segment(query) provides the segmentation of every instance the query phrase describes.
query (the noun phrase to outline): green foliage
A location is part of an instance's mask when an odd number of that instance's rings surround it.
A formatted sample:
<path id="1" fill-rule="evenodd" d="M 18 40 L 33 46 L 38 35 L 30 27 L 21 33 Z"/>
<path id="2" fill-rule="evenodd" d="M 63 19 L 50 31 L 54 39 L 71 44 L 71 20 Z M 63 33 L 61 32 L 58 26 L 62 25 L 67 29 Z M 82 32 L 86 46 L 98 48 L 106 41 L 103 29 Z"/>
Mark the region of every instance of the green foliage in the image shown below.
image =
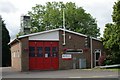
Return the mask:
<path id="1" fill-rule="evenodd" d="M 102 39 L 103 41 L 103 43 L 105 47 L 108 51 L 107 52 L 107 56 L 108 54 L 107 60 L 110 60 L 106 62 L 110 62 L 110 64 L 120 64 L 120 57 L 119 59 L 120 55 L 120 1 L 119 1 L 117 2 L 116 2 L 113 8 L 114 9 L 113 12 L 113 16 L 112 14 L 113 20 L 114 23 L 110 23 L 106 24 L 106 26 L 104 27 L 106 27 L 104 32 L 104 36 L 103 34 L 104 38 Z"/>
<path id="2" fill-rule="evenodd" d="M 5 26 L 4 21 L 2 21 L 2 66 L 10 66 L 11 60 L 10 54 L 11 56 L 10 51 L 10 47 L 8 45 L 9 41 L 10 43 L 10 38 L 8 30 L 6 28 L 6 24 Z"/>
<path id="3" fill-rule="evenodd" d="M 113 22 L 114 22 L 118 25 L 120 25 L 120 1 L 118 0 L 119 1 L 115 2 L 115 4 L 113 8 L 114 9 L 112 17 L 113 18 Z"/>
<path id="4" fill-rule="evenodd" d="M 38 28 L 37 32 L 40 31 L 42 31 L 52 29 L 59 28 L 61 27 L 62 29 L 63 23 L 63 9 L 64 7 L 65 15 L 65 25 L 67 29 L 81 33 L 85 34 L 90 36 L 97 37 L 100 35 L 99 31 L 99 27 L 98 29 L 96 21 L 89 13 L 86 13 L 84 9 L 82 7 L 78 7 L 74 4 L 76 3 L 68 2 L 65 4 L 62 2 L 47 2 L 46 5 L 38 5 L 37 3 L 35 7 L 32 7 L 32 11 L 30 11 L 27 13 L 31 16 L 32 20 L 31 18 L 32 27 L 36 27 Z"/>

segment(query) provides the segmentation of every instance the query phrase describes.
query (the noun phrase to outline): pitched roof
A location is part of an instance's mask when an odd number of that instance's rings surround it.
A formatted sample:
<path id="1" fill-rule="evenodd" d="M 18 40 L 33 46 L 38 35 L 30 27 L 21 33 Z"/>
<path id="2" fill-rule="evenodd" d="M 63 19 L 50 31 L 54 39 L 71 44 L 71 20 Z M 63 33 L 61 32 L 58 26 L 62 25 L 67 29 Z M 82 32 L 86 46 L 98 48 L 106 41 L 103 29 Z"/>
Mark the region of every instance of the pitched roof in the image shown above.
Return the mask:
<path id="1" fill-rule="evenodd" d="M 54 29 L 45 31 L 34 33 L 21 36 L 17 37 L 20 38 L 22 38 L 32 36 L 42 34 L 52 32 L 61 30 L 64 31 L 64 29 L 60 28 L 56 28 L 58 29 Z M 73 33 L 74 34 L 82 36 L 87 37 L 87 35 L 82 34 L 68 30 L 65 29 L 65 32 Z"/>
<path id="2" fill-rule="evenodd" d="M 86 37 L 88 36 L 77 32 L 72 31 L 60 28 L 56 28 L 58 29 L 54 29 L 40 32 L 28 34 L 26 35 L 19 36 L 17 39 L 21 39 L 22 38 L 33 36 L 42 34 L 56 31 L 61 31 L 59 30 L 63 31 L 65 30 L 65 32 L 67 32 L 77 35 L 85 37 Z M 92 38 L 92 39 L 100 41 L 101 40 L 93 37 Z M 15 41 L 14 40 L 16 40 L 16 38 L 10 42 L 9 44 L 10 44 Z"/>

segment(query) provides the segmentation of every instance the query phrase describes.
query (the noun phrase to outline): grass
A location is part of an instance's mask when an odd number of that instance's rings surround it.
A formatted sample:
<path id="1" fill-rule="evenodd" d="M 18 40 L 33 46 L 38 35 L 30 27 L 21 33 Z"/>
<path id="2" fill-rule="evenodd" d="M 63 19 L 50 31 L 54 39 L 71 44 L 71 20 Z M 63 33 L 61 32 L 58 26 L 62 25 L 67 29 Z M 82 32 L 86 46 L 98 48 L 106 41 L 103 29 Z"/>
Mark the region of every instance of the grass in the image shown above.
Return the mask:
<path id="1" fill-rule="evenodd" d="M 109 68 L 104 70 L 116 71 L 120 71 L 120 69 L 114 68 L 113 69 Z"/>
<path id="2" fill-rule="evenodd" d="M 94 68 L 90 69 L 82 69 L 80 70 L 92 71 L 113 71 L 117 72 L 120 71 L 120 68 Z"/>
<path id="3" fill-rule="evenodd" d="M 105 71 L 103 70 L 114 71 L 115 72 L 120 71 L 120 68 L 101 68 L 103 69 L 98 68 L 94 70 L 101 70 Z"/>

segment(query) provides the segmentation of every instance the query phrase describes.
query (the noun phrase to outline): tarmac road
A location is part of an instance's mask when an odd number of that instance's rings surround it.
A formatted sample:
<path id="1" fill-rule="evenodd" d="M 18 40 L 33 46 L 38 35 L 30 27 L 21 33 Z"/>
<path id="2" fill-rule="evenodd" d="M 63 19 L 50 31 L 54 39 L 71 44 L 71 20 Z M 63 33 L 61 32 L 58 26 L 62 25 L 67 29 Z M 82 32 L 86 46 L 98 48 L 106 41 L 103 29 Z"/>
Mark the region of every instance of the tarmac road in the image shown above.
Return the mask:
<path id="1" fill-rule="evenodd" d="M 3 80 L 5 78 L 49 78 L 54 79 L 52 78 L 56 78 L 58 79 L 56 80 L 60 80 L 57 78 L 61 78 L 65 79 L 65 78 L 69 79 L 67 78 L 71 79 L 88 78 L 106 78 L 105 80 L 107 80 L 107 78 L 114 78 L 118 78 L 118 71 L 103 70 L 99 69 L 78 69 L 64 70 L 49 71 L 33 71 L 23 72 L 19 72 L 14 70 L 9 67 L 4 68 L 6 67 L 2 68 L 0 68 L 0 72 L 2 69 L 2 76 Z"/>

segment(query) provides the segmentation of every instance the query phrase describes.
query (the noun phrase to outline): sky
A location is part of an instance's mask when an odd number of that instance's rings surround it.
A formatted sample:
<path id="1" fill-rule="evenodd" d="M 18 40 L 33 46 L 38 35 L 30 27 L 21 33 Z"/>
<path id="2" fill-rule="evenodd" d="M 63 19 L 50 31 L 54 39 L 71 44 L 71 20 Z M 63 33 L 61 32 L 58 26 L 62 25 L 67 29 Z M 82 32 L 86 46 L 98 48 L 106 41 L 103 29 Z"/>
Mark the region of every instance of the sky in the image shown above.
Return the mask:
<path id="1" fill-rule="evenodd" d="M 32 10 L 31 8 L 35 6 L 36 4 L 40 4 L 45 5 L 46 2 L 51 2 L 55 1 L 57 2 L 61 1 L 65 3 L 68 2 L 73 2 L 79 7 L 83 7 L 83 9 L 85 9 L 87 13 L 90 13 L 93 17 L 94 18 L 97 20 L 97 24 L 100 29 L 101 37 L 103 36 L 104 28 L 105 28 L 105 24 L 113 22 L 112 21 L 112 17 L 111 17 L 113 9 L 114 2 L 116 2 L 116 0 L 0 0 L 0 14 L 5 22 L 6 26 L 6 27 L 8 30 L 11 37 L 11 39 L 15 38 L 17 33 L 20 31 L 20 16 L 26 14 L 27 14 L 27 12 Z"/>

